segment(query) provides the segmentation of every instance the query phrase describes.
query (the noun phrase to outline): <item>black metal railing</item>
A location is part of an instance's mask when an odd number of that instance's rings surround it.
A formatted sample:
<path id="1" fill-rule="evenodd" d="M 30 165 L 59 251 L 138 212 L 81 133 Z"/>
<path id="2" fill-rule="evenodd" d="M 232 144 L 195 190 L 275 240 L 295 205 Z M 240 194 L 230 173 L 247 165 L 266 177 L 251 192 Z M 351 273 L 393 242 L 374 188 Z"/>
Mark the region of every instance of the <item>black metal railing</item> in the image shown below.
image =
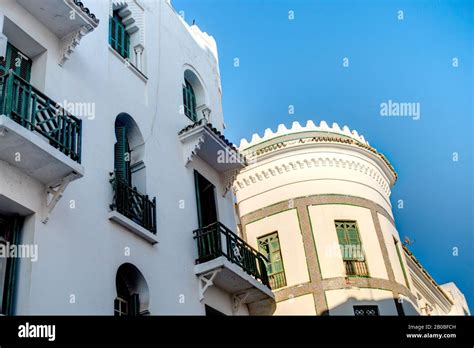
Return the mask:
<path id="1" fill-rule="evenodd" d="M 35 132 L 46 138 L 52 146 L 56 148 L 78 163 L 81 161 L 81 150 L 82 124 L 81 120 L 68 113 L 59 105 L 12 71 L 1 68 L 0 75 L 0 115 L 4 115 L 10 118 L 28 130 Z"/>
<path id="2" fill-rule="evenodd" d="M 367 265 L 365 261 L 349 260 L 344 260 L 345 269 L 346 273 L 347 276 L 351 276 L 368 277 L 369 275 Z"/>
<path id="3" fill-rule="evenodd" d="M 114 195 L 113 202 L 110 207 L 114 210 L 140 225 L 154 234 L 156 234 L 156 198 L 150 200 L 148 195 L 140 194 L 137 189 L 120 180 L 114 178 L 110 180 L 114 190 Z"/>
<path id="4" fill-rule="evenodd" d="M 218 257 L 224 256 L 230 261 L 241 267 L 244 271 L 263 283 L 266 286 L 270 287 L 266 266 L 266 258 L 260 253 L 249 245 L 224 225 L 218 221 L 203 228 L 198 229 L 194 231 L 194 238 L 197 242 L 198 254 L 197 264 L 205 263 Z"/>

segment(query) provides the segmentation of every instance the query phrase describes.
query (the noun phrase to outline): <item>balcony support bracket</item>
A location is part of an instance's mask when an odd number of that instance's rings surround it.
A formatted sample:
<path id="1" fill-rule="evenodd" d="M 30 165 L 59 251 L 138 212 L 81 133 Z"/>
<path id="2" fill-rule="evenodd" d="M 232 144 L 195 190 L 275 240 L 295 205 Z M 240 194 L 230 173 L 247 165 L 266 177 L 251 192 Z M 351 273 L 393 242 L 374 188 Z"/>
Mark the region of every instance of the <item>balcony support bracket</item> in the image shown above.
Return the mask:
<path id="1" fill-rule="evenodd" d="M 238 313 L 238 312 L 241 308 L 243 304 L 245 304 L 247 299 L 249 295 L 249 291 L 246 291 L 241 293 L 233 295 L 233 313 L 234 315 Z"/>
<path id="2" fill-rule="evenodd" d="M 204 298 L 204 294 L 205 292 L 209 287 L 214 285 L 213 281 L 216 276 L 221 270 L 221 268 L 219 268 L 207 273 L 203 274 L 199 276 L 199 299 L 201 302 Z"/>
<path id="3" fill-rule="evenodd" d="M 46 190 L 47 200 L 47 210 L 46 215 L 42 221 L 43 224 L 45 224 L 49 221 L 49 217 L 51 213 L 60 199 L 62 198 L 63 194 L 70 182 L 74 180 L 76 176 L 76 173 L 71 173 L 62 179 L 59 183 L 48 185 Z"/>
<path id="4" fill-rule="evenodd" d="M 235 169 L 224 172 L 222 175 L 223 185 L 223 189 L 222 196 L 225 197 L 230 190 L 231 192 L 233 183 L 238 175 L 240 170 L 238 169 Z"/>

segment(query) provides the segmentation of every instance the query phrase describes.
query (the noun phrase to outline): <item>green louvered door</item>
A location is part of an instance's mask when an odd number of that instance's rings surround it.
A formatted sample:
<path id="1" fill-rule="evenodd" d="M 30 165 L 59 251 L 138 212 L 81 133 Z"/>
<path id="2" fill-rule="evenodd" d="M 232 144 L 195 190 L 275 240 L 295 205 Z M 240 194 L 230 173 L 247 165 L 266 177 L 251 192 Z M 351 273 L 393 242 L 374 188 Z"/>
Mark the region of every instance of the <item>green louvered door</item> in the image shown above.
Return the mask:
<path id="1" fill-rule="evenodd" d="M 117 142 L 115 145 L 115 173 L 116 179 L 125 183 L 131 186 L 131 179 L 130 156 L 130 149 L 127 137 L 127 130 L 125 126 L 116 126 L 116 134 Z"/>
<path id="2" fill-rule="evenodd" d="M 1 63 L 2 68 L 8 70 L 12 69 L 17 75 L 28 82 L 30 82 L 32 62 L 31 58 L 27 56 L 14 46 L 7 42 L 7 50 L 6 54 L 5 61 Z"/>
<path id="3" fill-rule="evenodd" d="M 258 238 L 258 242 L 259 252 L 265 256 L 268 260 L 267 265 L 267 270 L 271 288 L 276 289 L 286 286 L 286 278 L 284 270 L 283 261 L 281 253 L 281 249 L 279 241 L 278 233 L 276 232 L 269 235 L 262 237 Z"/>

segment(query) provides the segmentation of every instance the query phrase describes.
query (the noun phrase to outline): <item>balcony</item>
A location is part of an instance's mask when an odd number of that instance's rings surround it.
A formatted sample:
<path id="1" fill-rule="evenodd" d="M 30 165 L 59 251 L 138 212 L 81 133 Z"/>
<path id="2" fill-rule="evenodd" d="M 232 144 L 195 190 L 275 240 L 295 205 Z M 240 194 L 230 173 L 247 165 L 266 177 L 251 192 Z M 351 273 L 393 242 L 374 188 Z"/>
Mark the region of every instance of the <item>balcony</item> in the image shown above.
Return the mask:
<path id="1" fill-rule="evenodd" d="M 78 45 L 83 37 L 94 30 L 99 24 L 99 20 L 80 0 L 17 0 L 17 2 L 46 27 L 57 37 L 60 44 L 60 56 L 58 60 L 60 65 L 63 65 Z"/>
<path id="2" fill-rule="evenodd" d="M 132 188 L 126 183 L 120 180 L 113 178 L 111 182 L 114 192 L 113 202 L 109 207 L 113 210 L 109 215 L 109 219 L 125 227 L 140 237 L 153 244 L 157 243 L 156 232 L 156 198 L 150 200 L 148 195 L 144 195 L 138 192 L 136 188 Z"/>
<path id="3" fill-rule="evenodd" d="M 67 177 L 69 181 L 82 177 L 85 169 L 80 165 L 81 159 L 81 149 L 82 127 L 81 120 L 68 113 L 55 102 L 10 70 L 4 73 L 0 80 L 0 159 L 20 169 L 30 176 L 51 187 L 57 186 Z"/>
<path id="4" fill-rule="evenodd" d="M 215 128 L 204 118 L 182 129 L 178 134 L 179 138 L 183 145 L 183 154 L 185 166 L 188 166 L 197 156 L 209 165 L 221 176 L 224 186 L 223 196 L 230 190 L 234 179 L 238 172 L 247 165 L 246 157 L 239 153 L 237 148 L 231 143 Z"/>
<path id="5" fill-rule="evenodd" d="M 195 269 L 195 274 L 200 276 L 205 285 L 201 290 L 201 299 L 208 286 L 214 285 L 234 296 L 234 304 L 247 304 L 251 314 L 271 314 L 274 310 L 274 296 L 270 289 L 270 284 L 266 268 L 266 260 L 264 256 L 249 245 L 220 222 L 217 222 L 194 231 L 194 237 L 196 241 L 198 252 Z"/>
<path id="6" fill-rule="evenodd" d="M 369 277 L 369 274 L 366 262 L 365 261 L 349 260 L 344 260 L 344 264 L 346 273 L 346 276 L 353 277 Z"/>

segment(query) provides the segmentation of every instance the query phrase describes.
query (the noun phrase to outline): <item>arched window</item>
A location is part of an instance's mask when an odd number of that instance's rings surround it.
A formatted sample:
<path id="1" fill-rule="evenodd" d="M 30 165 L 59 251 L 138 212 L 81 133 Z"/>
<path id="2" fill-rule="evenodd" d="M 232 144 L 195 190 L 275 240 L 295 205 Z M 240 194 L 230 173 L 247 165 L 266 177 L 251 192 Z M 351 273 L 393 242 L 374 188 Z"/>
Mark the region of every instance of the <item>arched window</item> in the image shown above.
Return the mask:
<path id="1" fill-rule="evenodd" d="M 193 88 L 190 82 L 186 79 L 185 80 L 185 85 L 183 88 L 183 99 L 184 111 L 185 115 L 193 121 L 197 121 L 196 102 L 196 96 Z"/>
<path id="2" fill-rule="evenodd" d="M 114 316 L 130 316 L 145 315 L 149 314 L 148 305 L 149 307 L 149 292 L 147 283 L 141 272 L 133 265 L 129 263 L 124 263 L 119 268 L 116 275 L 116 287 L 117 295 L 114 301 Z"/>
<path id="3" fill-rule="evenodd" d="M 125 183 L 129 186 L 137 186 L 141 192 L 146 192 L 146 187 L 145 166 L 143 161 L 144 151 L 144 139 L 137 125 L 131 116 L 125 113 L 122 113 L 117 116 L 115 123 L 116 142 L 114 148 L 114 160 L 115 178 Z"/>
<path id="4" fill-rule="evenodd" d="M 188 65 L 185 65 L 184 69 L 183 84 L 183 98 L 184 114 L 194 122 L 198 121 L 202 118 L 206 118 L 211 123 L 210 115 L 212 110 L 209 107 L 209 102 L 204 81 L 199 75 L 195 69 Z"/>
<path id="5" fill-rule="evenodd" d="M 115 132 L 117 141 L 114 147 L 114 169 L 113 176 L 110 181 L 113 187 L 114 192 L 113 201 L 110 208 L 133 222 L 138 224 L 154 234 L 156 234 L 156 198 L 150 199 L 146 192 L 146 168 L 143 161 L 144 153 L 144 140 L 140 131 L 137 125 L 131 116 L 125 113 L 122 113 L 117 116 L 115 123 Z"/>
<path id="6" fill-rule="evenodd" d="M 119 53 L 122 57 L 126 59 L 130 58 L 130 35 L 126 28 L 122 18 L 119 14 L 120 10 L 114 10 L 112 15 L 109 20 L 109 43 L 113 49 Z"/>

